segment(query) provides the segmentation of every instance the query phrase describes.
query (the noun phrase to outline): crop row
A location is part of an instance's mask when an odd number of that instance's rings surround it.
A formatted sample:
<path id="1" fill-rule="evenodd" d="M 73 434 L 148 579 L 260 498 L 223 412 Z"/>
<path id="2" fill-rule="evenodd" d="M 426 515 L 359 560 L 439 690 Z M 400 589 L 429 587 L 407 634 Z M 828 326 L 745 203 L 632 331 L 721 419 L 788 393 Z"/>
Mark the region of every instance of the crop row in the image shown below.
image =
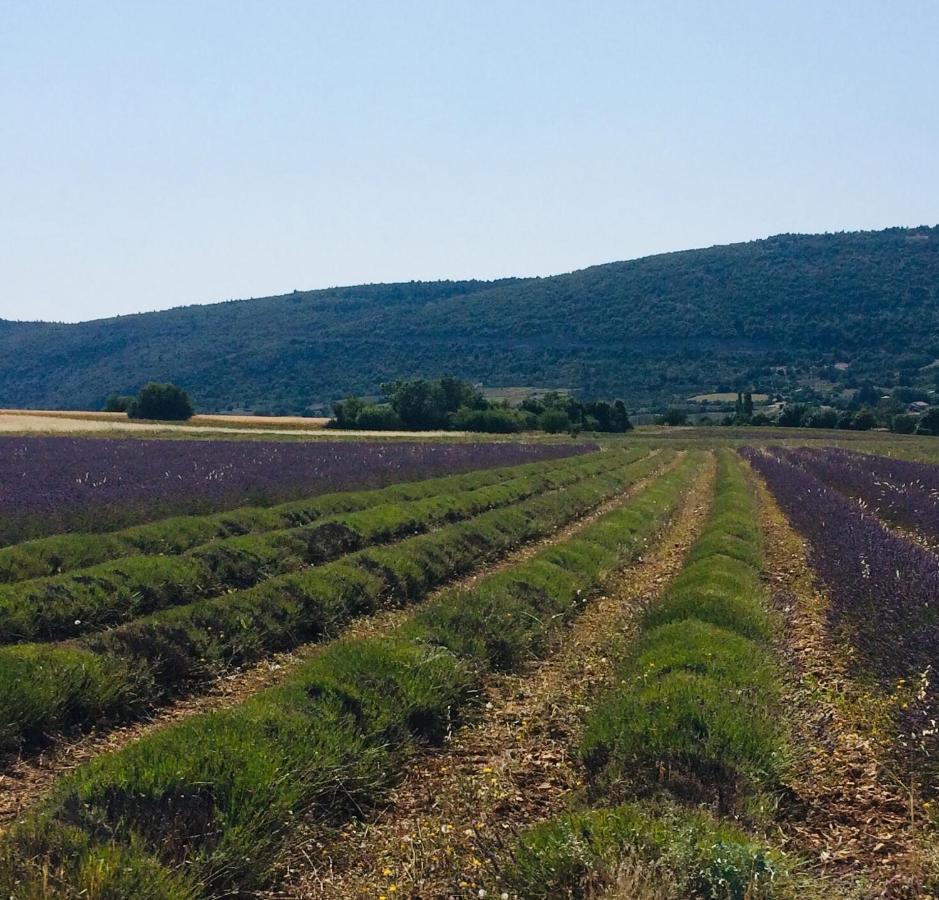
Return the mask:
<path id="1" fill-rule="evenodd" d="M 640 455 L 635 451 L 627 455 L 615 452 L 584 458 L 565 465 L 539 463 L 535 472 L 492 484 L 456 492 L 441 491 L 417 500 L 372 506 L 352 512 L 321 518 L 310 524 L 211 541 L 179 556 L 138 555 L 52 577 L 0 586 L 0 643 L 62 640 L 132 620 L 155 611 L 211 597 L 316 565 L 362 548 L 425 531 L 441 523 L 459 521 L 615 468 Z"/>
<path id="2" fill-rule="evenodd" d="M 550 470 L 562 470 L 576 464 L 579 458 L 573 457 L 485 469 L 396 484 L 374 490 L 328 493 L 267 507 L 244 507 L 220 513 L 172 517 L 109 532 L 71 532 L 32 540 L 0 548 L 0 584 L 56 575 L 114 560 L 137 555 L 174 555 L 183 553 L 213 540 L 303 526 L 326 516 L 357 511 L 379 505 L 414 501 L 440 494 L 489 486 L 513 477 L 522 477 Z"/>
<path id="3" fill-rule="evenodd" d="M 0 747 L 36 744 L 49 730 L 92 724 L 105 718 L 134 716 L 176 694 L 196 689 L 226 671 L 300 644 L 330 636 L 351 618 L 385 607 L 417 601 L 438 585 L 522 542 L 536 538 L 579 516 L 667 462 L 674 455 L 662 453 L 585 478 L 573 484 L 386 547 L 368 548 L 325 565 L 274 578 L 248 589 L 163 610 L 118 627 L 66 644 L 20 644 L 0 648 Z"/>
<path id="4" fill-rule="evenodd" d="M 583 896 L 585 883 L 612 882 L 625 866 L 637 879 L 651 878 L 650 895 L 737 898 L 780 896 L 786 882 L 786 861 L 740 827 L 709 815 L 701 806 L 745 820 L 779 782 L 784 760 L 785 739 L 779 726 L 778 674 L 769 642 L 775 625 L 764 605 L 760 577 L 762 550 L 753 497 L 739 462 L 727 451 L 720 453 L 714 508 L 681 573 L 642 617 L 638 639 L 617 667 L 614 685 L 588 718 L 579 752 L 589 777 L 587 796 L 597 807 L 568 812 L 521 835 L 505 875 L 523 897 Z"/>
<path id="5" fill-rule="evenodd" d="M 872 673 L 889 692 L 900 682 L 918 687 L 898 716 L 905 739 L 915 739 L 925 755 L 937 756 L 939 744 L 935 723 L 939 702 L 934 673 L 939 655 L 939 558 L 916 543 L 890 531 L 876 519 L 805 470 L 768 453 L 744 449 L 753 466 L 763 475 L 784 512 L 808 541 L 810 562 L 829 593 L 828 617 L 832 631 L 850 645 L 863 674 Z"/>
<path id="6" fill-rule="evenodd" d="M 587 591 L 614 566 L 639 552 L 661 529 L 692 479 L 700 457 L 691 454 L 625 503 L 561 544 L 547 548 L 510 570 L 486 578 L 471 589 L 447 592 L 399 627 L 382 636 L 339 640 L 296 670 L 278 687 L 261 692 L 238 707 L 194 718 L 158 732 L 65 776 L 39 811 L 12 828 L 0 846 L 0 885 L 7 896 L 30 897 L 47 887 L 60 896 L 182 898 L 243 893 L 258 883 L 298 814 L 343 818 L 374 802 L 417 746 L 442 741 L 455 722 L 477 703 L 484 680 L 492 670 L 513 668 L 543 651 L 552 630 L 583 606 Z"/>
<path id="7" fill-rule="evenodd" d="M 100 531 L 180 513 L 211 512 L 247 504 L 266 505 L 312 494 L 373 487 L 435 475 L 562 457 L 595 449 L 595 445 L 506 442 L 449 443 L 424 441 L 379 442 L 351 441 L 162 440 L 0 436 L 0 545 L 42 535 L 74 530 Z"/>
<path id="8" fill-rule="evenodd" d="M 939 467 L 850 452 L 835 448 L 808 449 L 777 452 L 780 457 L 803 468 L 840 492 L 857 499 L 886 520 L 934 540 L 939 540 L 939 489 L 936 485 Z"/>

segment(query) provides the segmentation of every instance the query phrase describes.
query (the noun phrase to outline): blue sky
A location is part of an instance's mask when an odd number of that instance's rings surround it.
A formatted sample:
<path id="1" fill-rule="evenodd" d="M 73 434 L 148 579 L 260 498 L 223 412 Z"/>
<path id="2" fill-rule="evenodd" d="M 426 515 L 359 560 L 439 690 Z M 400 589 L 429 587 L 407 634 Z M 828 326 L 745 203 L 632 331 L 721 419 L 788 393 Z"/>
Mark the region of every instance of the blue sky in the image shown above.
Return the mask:
<path id="1" fill-rule="evenodd" d="M 355 2 L 212 0 L 109 2 L 0 0 L 0 317 L 72 321 L 177 305 L 373 281 L 549 274 L 669 250 L 751 239 L 781 232 L 835 231 L 939 223 L 939 2 L 905 2 L 667 2 L 512 2 Z"/>

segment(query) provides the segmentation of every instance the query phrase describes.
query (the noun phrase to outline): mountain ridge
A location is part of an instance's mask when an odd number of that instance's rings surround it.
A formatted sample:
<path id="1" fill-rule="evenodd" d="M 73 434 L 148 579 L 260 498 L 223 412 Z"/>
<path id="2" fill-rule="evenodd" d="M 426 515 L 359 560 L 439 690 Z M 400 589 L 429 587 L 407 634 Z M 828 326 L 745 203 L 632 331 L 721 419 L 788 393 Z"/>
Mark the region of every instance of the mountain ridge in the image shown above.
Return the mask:
<path id="1" fill-rule="evenodd" d="M 888 385 L 919 359 L 939 357 L 939 226 L 813 235 L 784 234 L 753 241 L 671 252 L 594 266 L 559 275 L 479 280 L 379 283 L 185 306 L 74 323 L 0 321 L 0 406 L 97 407 L 111 391 L 132 391 L 149 379 L 173 380 L 188 388 L 202 410 L 257 409 L 297 412 L 322 406 L 350 392 L 373 392 L 384 379 L 450 373 L 492 385 L 529 384 L 574 388 L 588 395 L 622 396 L 632 408 L 666 403 L 717 386 L 780 389 L 775 368 L 797 367 L 809 381 L 822 371 L 846 383 L 864 378 Z M 829 371 L 835 362 L 849 362 L 848 370 L 836 375 Z"/>

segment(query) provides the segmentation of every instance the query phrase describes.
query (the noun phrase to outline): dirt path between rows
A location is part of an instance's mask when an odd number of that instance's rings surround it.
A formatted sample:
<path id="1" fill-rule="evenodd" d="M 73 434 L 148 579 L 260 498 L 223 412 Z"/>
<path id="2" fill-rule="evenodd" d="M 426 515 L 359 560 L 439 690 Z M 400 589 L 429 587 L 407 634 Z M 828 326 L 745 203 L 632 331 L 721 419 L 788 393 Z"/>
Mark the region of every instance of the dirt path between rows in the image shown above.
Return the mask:
<path id="1" fill-rule="evenodd" d="M 379 813 L 329 834 L 316 822 L 298 832 L 282 861 L 276 889 L 258 895 L 265 898 L 387 898 L 501 897 L 497 871 L 502 849 L 518 830 L 560 810 L 582 784 L 575 752 L 582 722 L 598 690 L 612 679 L 613 662 L 632 632 L 642 610 L 680 570 L 688 549 L 709 512 L 716 467 L 711 454 L 671 522 L 644 555 L 609 579 L 604 589 L 559 636 L 551 656 L 520 673 L 497 676 L 487 686 L 484 706 L 477 721 L 460 729 L 443 749 L 429 751 L 411 762 Z"/>
<path id="2" fill-rule="evenodd" d="M 149 734 L 193 716 L 235 706 L 254 694 L 283 680 L 293 668 L 322 651 L 329 642 L 306 643 L 289 652 L 277 654 L 249 668 L 223 676 L 202 693 L 175 701 L 147 720 L 124 726 L 100 729 L 73 740 L 59 739 L 42 752 L 9 764 L 0 774 L 0 831 L 43 798 L 59 777 L 102 754 L 120 749 Z M 341 636 L 361 636 L 388 631 L 447 590 L 472 587 L 479 579 L 519 564 L 548 546 L 565 540 L 608 512 L 626 502 L 663 473 L 675 467 L 683 456 L 682 452 L 614 497 L 602 503 L 583 516 L 494 560 L 487 560 L 465 575 L 443 585 L 417 604 L 384 610 L 351 622 L 342 632 Z"/>
<path id="3" fill-rule="evenodd" d="M 907 801 L 884 759 L 864 710 L 868 700 L 848 673 L 848 649 L 833 642 L 826 625 L 827 598 L 813 577 L 804 539 L 792 528 L 762 479 L 750 470 L 760 503 L 760 523 L 765 536 L 765 572 L 770 596 L 786 622 L 777 648 L 789 671 L 784 681 L 784 703 L 792 729 L 795 757 L 790 788 L 795 795 L 784 804 L 782 828 L 786 846 L 814 861 L 819 875 L 831 885 L 832 897 L 899 898 L 919 897 L 923 861 L 917 835 L 911 826 Z"/>

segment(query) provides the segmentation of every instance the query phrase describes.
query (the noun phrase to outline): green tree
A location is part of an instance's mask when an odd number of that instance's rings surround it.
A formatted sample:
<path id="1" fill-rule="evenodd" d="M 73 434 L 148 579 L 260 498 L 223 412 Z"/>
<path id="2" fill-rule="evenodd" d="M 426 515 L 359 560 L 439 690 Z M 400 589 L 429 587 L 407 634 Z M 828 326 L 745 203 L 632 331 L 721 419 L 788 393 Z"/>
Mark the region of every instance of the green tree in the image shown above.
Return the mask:
<path id="1" fill-rule="evenodd" d="M 107 399 L 104 408 L 104 412 L 127 412 L 128 410 L 135 401 L 135 397 L 131 395 L 125 395 L 111 394 Z"/>
<path id="2" fill-rule="evenodd" d="M 566 412 L 562 409 L 555 407 L 548 407 L 538 418 L 538 425 L 545 432 L 553 434 L 565 432 L 569 431 L 571 427 L 571 422 Z"/>
<path id="3" fill-rule="evenodd" d="M 836 428 L 838 419 L 838 414 L 835 409 L 828 407 L 829 408 L 818 409 L 812 412 L 808 417 L 806 424 L 811 428 L 828 429 L 832 429 Z"/>
<path id="4" fill-rule="evenodd" d="M 898 414 L 891 419 L 890 428 L 892 432 L 900 434 L 911 434 L 916 430 L 917 421 L 915 416 L 907 414 Z"/>
<path id="5" fill-rule="evenodd" d="M 877 425 L 877 420 L 873 411 L 869 408 L 864 408 L 856 413 L 853 418 L 852 425 L 852 430 L 865 431 L 873 429 Z"/>
<path id="6" fill-rule="evenodd" d="M 610 431 L 617 433 L 623 433 L 632 430 L 633 427 L 628 415 L 626 407 L 622 400 L 616 399 L 613 404 L 610 427 Z"/>
<path id="7" fill-rule="evenodd" d="M 337 428 L 353 428 L 357 427 L 357 419 L 360 412 L 365 407 L 365 403 L 359 398 L 354 395 L 343 400 L 334 403 L 332 407 L 334 416 L 331 426 Z"/>
<path id="8" fill-rule="evenodd" d="M 852 402 L 857 406 L 872 406 L 876 404 L 881 396 L 872 383 L 868 381 L 864 383 L 855 395 Z"/>
<path id="9" fill-rule="evenodd" d="M 382 390 L 388 397 L 391 405 L 406 427 L 417 429 L 440 428 L 447 426 L 447 396 L 439 381 L 431 381 L 424 379 L 400 380 L 382 386 Z"/>
<path id="10" fill-rule="evenodd" d="M 687 424 L 688 417 L 686 411 L 676 408 L 670 408 L 658 419 L 658 424 L 670 426 L 682 426 Z"/>
<path id="11" fill-rule="evenodd" d="M 150 382 L 143 387 L 127 411 L 130 418 L 169 421 L 186 421 L 193 416 L 194 410 L 188 394 L 181 388 L 171 383 L 162 383 Z"/>
<path id="12" fill-rule="evenodd" d="M 801 427 L 804 423 L 806 416 L 807 410 L 805 406 L 800 404 L 787 404 L 780 413 L 778 417 L 777 424 L 783 427 Z"/>
<path id="13" fill-rule="evenodd" d="M 916 428 L 916 433 L 927 435 L 939 435 L 939 407 L 933 407 L 923 413 L 920 418 Z"/>
<path id="14" fill-rule="evenodd" d="M 397 430 L 403 426 L 400 418 L 393 408 L 387 405 L 380 405 L 370 404 L 362 407 L 356 415 L 354 427 L 364 430 Z"/>
<path id="15" fill-rule="evenodd" d="M 591 417 L 596 421 L 596 426 L 595 430 L 602 432 L 608 432 L 612 430 L 612 424 L 613 410 L 611 405 L 603 401 L 598 401 L 585 404 L 585 415 Z"/>
<path id="16" fill-rule="evenodd" d="M 754 411 L 754 404 L 752 394 L 752 392 L 748 391 L 744 394 L 743 401 L 743 412 L 746 422 L 750 422 L 752 419 Z"/>
<path id="17" fill-rule="evenodd" d="M 444 376 L 438 381 L 445 398 L 444 404 L 447 412 L 455 412 L 462 407 L 473 409 L 484 409 L 487 405 L 486 400 L 480 392 L 468 382 L 451 376 Z"/>

